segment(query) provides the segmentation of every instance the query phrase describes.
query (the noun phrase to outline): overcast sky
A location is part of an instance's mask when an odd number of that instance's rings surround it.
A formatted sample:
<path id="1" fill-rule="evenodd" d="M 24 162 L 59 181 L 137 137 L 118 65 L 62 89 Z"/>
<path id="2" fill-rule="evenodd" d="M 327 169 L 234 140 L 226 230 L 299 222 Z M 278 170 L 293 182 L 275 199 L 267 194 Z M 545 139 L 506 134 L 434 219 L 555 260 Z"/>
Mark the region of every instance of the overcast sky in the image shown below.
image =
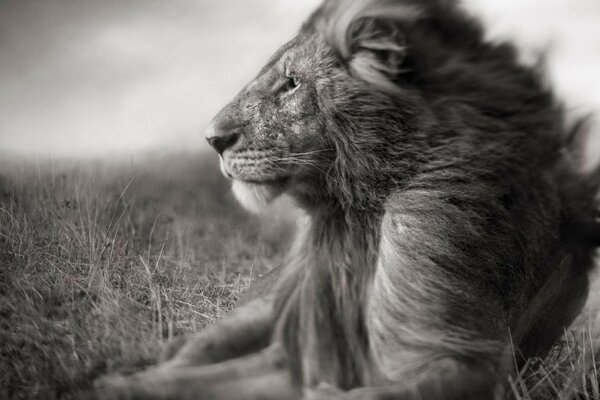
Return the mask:
<path id="1" fill-rule="evenodd" d="M 140 152 L 155 148 L 202 148 L 202 132 L 212 116 L 254 75 L 274 50 L 292 36 L 319 0 L 0 0 L 0 151 L 62 155 L 98 155 L 117 152 L 121 153 Z M 571 106 L 586 110 L 600 109 L 600 0 L 468 0 L 469 7 L 488 21 L 491 36 L 514 37 L 528 50 L 550 46 L 552 77 Z"/>

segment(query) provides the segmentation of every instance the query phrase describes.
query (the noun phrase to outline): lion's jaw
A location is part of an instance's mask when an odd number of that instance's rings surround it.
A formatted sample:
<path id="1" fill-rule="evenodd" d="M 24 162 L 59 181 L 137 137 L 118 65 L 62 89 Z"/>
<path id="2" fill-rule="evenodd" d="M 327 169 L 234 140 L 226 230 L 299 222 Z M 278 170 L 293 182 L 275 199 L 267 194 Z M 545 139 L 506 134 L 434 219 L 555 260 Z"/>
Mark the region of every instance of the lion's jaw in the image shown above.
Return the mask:
<path id="1" fill-rule="evenodd" d="M 285 187 L 281 184 L 261 184 L 243 181 L 241 180 L 233 180 L 232 189 L 235 197 L 244 208 L 249 211 L 256 214 L 262 211 L 276 198 L 284 191 Z"/>

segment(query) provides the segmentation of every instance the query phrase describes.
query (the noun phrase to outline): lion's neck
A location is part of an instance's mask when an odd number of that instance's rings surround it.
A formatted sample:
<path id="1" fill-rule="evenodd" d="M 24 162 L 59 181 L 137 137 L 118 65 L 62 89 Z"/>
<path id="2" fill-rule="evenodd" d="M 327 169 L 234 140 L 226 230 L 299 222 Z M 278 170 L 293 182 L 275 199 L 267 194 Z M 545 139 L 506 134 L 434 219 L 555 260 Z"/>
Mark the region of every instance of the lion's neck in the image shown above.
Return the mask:
<path id="1" fill-rule="evenodd" d="M 288 352 L 295 375 L 306 384 L 311 385 L 323 381 L 349 388 L 360 384 L 369 379 L 365 374 L 369 371 L 368 339 L 364 327 L 364 316 L 367 291 L 375 267 L 379 237 L 380 216 L 372 213 L 358 212 L 345 212 L 340 209 L 323 209 L 316 211 L 304 221 L 289 259 L 289 275 L 282 279 L 276 307 L 277 328 L 276 339 L 282 341 Z"/>

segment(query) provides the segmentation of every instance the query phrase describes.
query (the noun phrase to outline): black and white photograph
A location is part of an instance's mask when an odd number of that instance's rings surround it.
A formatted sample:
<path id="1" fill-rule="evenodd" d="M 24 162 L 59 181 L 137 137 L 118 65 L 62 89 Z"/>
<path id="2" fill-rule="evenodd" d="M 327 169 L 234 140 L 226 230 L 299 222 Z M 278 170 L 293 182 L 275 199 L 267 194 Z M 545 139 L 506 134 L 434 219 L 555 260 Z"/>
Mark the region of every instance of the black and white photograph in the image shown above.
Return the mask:
<path id="1" fill-rule="evenodd" d="M 600 1 L 591 0 L 0 0 L 0 400 L 600 400 Z"/>

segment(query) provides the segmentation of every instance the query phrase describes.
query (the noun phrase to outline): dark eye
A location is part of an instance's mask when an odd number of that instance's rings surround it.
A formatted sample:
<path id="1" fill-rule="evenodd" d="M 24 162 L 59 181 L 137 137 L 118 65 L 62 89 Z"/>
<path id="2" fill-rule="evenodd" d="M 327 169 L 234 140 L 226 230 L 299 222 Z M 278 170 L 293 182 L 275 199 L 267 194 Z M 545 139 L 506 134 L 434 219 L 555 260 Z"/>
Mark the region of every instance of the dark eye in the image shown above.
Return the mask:
<path id="1" fill-rule="evenodd" d="M 294 76 L 296 75 L 290 73 L 286 73 L 286 79 L 284 83 L 281 88 L 282 93 L 283 92 L 290 93 L 294 91 L 299 87 L 301 83 L 297 76 Z"/>

